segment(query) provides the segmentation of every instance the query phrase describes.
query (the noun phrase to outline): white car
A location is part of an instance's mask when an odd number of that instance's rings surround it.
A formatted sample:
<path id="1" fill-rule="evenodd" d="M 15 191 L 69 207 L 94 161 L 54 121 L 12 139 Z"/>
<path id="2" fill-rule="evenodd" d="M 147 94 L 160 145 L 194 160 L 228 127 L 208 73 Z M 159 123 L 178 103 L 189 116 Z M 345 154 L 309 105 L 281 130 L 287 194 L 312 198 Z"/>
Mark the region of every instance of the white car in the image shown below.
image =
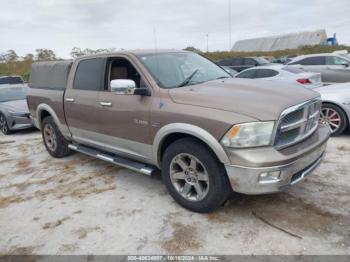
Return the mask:
<path id="1" fill-rule="evenodd" d="M 273 65 L 269 66 L 262 66 L 250 68 L 243 71 L 235 75 L 235 78 L 240 78 L 259 79 L 269 81 L 280 81 L 286 83 L 292 83 L 297 85 L 301 85 L 305 87 L 312 88 L 323 86 L 321 79 L 321 74 L 315 73 L 306 72 L 297 68 L 290 67 L 282 65 Z"/>
<path id="2" fill-rule="evenodd" d="M 322 102 L 322 107 L 320 119 L 321 123 L 327 123 L 330 127 L 333 136 L 341 135 L 344 131 L 349 130 L 350 116 L 350 83 L 341 83 L 339 84 L 330 85 L 314 89 L 321 94 Z"/>

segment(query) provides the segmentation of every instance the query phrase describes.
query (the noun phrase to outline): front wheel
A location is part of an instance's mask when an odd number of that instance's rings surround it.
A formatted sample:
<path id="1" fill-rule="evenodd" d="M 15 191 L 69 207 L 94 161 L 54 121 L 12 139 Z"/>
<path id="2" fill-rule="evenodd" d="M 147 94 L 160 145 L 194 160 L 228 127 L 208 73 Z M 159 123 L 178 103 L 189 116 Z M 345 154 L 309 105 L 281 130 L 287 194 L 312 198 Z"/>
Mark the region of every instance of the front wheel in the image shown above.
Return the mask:
<path id="1" fill-rule="evenodd" d="M 172 143 L 166 150 L 162 159 L 162 173 L 164 182 L 171 196 L 182 206 L 192 211 L 201 213 L 210 212 L 220 207 L 227 199 L 231 192 L 228 179 L 223 165 L 218 161 L 216 157 L 207 146 L 196 140 L 191 138 L 184 138 Z"/>
<path id="2" fill-rule="evenodd" d="M 333 136 L 337 136 L 343 133 L 347 127 L 348 123 L 346 115 L 343 110 L 339 107 L 335 105 L 327 103 L 323 103 L 320 116 L 320 122 L 326 124 L 328 124 L 331 130 L 331 135 Z"/>
<path id="3" fill-rule="evenodd" d="M 10 130 L 5 117 L 3 114 L 0 114 L 0 129 L 3 134 L 6 135 L 10 134 Z"/>

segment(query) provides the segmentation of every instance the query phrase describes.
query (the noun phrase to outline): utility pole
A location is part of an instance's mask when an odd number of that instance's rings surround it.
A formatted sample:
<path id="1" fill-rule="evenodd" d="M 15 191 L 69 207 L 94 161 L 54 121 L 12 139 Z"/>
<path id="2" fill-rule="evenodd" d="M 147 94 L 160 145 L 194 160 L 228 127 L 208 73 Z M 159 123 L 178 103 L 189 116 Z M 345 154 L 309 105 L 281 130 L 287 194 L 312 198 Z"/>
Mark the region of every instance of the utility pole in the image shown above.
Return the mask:
<path id="1" fill-rule="evenodd" d="M 232 34 L 231 25 L 231 0 L 228 0 L 228 20 L 229 26 L 228 24 L 229 32 L 229 50 L 227 51 L 230 51 L 232 47 L 232 37 L 231 32 Z"/>
<path id="2" fill-rule="evenodd" d="M 209 51 L 208 44 L 208 42 L 209 34 L 206 34 L 206 39 L 207 49 L 207 53 Z"/>

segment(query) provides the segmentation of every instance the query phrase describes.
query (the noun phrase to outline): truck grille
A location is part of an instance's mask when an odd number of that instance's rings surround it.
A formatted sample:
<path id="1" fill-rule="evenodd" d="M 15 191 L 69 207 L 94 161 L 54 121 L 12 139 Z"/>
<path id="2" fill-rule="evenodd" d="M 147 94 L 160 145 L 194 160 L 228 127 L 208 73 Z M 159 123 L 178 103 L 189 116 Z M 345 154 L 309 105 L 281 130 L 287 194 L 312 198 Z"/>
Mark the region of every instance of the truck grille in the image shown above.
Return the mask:
<path id="1" fill-rule="evenodd" d="M 292 107 L 287 109 L 282 113 L 278 126 L 276 133 L 275 141 L 274 146 L 280 149 L 297 143 L 303 140 L 309 136 L 314 133 L 318 126 L 318 121 L 320 113 L 321 101 L 317 99 L 298 105 Z"/>

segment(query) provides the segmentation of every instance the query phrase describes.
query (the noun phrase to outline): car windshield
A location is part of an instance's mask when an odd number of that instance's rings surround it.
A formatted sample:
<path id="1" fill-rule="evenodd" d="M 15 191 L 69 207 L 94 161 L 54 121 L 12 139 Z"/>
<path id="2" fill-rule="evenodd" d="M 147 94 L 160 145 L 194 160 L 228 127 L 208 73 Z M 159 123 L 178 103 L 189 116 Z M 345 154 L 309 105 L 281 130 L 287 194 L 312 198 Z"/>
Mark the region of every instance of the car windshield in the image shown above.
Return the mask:
<path id="1" fill-rule="evenodd" d="M 348 60 L 349 62 L 350 60 L 350 55 L 348 54 L 340 54 L 340 56 Z"/>
<path id="2" fill-rule="evenodd" d="M 27 91 L 28 93 L 28 88 L 24 87 L 14 87 L 10 88 L 6 88 L 0 89 L 0 102 L 5 102 L 17 100 L 21 100 L 26 99 Z"/>
<path id="3" fill-rule="evenodd" d="M 23 82 L 22 78 L 20 77 L 0 77 L 0 84 L 22 84 Z"/>
<path id="4" fill-rule="evenodd" d="M 258 63 L 260 65 L 267 64 L 271 63 L 269 61 L 262 57 L 256 57 L 255 59 Z"/>
<path id="5" fill-rule="evenodd" d="M 169 53 L 162 53 L 156 54 L 138 55 L 138 57 L 141 62 L 149 71 L 161 88 L 174 88 L 206 82 L 211 80 L 223 78 L 230 78 L 231 76 L 224 70 L 209 60 L 195 53 L 183 52 L 173 52 Z"/>

